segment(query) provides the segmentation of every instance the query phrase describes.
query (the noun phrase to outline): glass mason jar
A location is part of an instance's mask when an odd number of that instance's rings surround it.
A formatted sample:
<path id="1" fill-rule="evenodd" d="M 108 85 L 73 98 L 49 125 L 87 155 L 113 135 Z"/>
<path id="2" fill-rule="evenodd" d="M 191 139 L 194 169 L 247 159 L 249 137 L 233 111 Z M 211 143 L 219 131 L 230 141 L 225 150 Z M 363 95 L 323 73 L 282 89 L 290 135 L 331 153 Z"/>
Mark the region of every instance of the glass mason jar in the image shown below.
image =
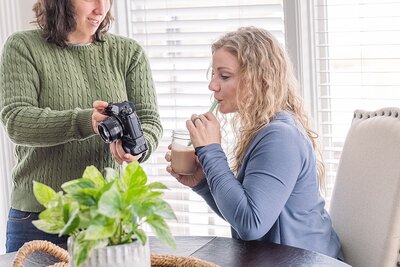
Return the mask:
<path id="1" fill-rule="evenodd" d="M 186 130 L 173 130 L 172 135 L 171 160 L 171 167 L 174 172 L 178 174 L 185 175 L 190 175 L 195 172 L 197 167 L 196 162 L 195 150 L 191 143 L 190 138 L 189 132 Z"/>

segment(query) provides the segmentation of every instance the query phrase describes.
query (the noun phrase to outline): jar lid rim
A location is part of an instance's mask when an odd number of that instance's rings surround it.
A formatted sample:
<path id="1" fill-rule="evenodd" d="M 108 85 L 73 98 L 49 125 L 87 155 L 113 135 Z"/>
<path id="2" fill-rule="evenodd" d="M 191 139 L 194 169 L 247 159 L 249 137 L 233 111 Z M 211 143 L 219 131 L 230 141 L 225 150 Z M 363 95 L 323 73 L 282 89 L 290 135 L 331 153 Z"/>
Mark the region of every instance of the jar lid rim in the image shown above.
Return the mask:
<path id="1" fill-rule="evenodd" d="M 186 129 L 176 129 L 171 131 L 173 132 L 171 133 L 176 134 L 189 134 L 189 131 Z"/>

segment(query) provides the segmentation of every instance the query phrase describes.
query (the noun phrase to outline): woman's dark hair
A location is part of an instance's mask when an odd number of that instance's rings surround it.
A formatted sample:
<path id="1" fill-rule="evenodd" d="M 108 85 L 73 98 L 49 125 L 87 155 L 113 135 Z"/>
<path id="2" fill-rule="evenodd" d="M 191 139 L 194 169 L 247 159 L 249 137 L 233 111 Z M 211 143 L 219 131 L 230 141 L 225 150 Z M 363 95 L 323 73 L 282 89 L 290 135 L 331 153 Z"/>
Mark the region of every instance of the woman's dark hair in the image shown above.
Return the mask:
<path id="1" fill-rule="evenodd" d="M 33 11 L 35 12 L 36 22 L 43 31 L 43 36 L 48 43 L 53 43 L 61 47 L 67 47 L 68 35 L 76 29 L 76 22 L 75 18 L 74 7 L 71 0 L 37 0 L 33 7 Z M 111 13 L 109 11 L 97 30 L 94 37 L 94 41 L 100 42 L 104 41 L 103 36 L 109 29 L 113 19 Z M 112 0 L 110 0 L 110 4 L 112 4 Z"/>

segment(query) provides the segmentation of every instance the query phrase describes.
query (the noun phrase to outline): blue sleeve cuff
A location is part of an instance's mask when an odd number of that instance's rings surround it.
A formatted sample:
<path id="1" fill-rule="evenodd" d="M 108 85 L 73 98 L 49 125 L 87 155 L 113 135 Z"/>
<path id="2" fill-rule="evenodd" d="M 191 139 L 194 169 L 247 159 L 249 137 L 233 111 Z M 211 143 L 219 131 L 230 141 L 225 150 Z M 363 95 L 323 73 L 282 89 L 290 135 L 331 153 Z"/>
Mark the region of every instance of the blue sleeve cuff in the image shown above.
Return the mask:
<path id="1" fill-rule="evenodd" d="M 206 179 L 203 179 L 199 184 L 192 188 L 193 191 L 200 195 L 203 195 L 209 192 L 209 189 L 208 184 Z"/>
<path id="2" fill-rule="evenodd" d="M 195 155 L 198 156 L 198 151 L 201 151 L 199 150 L 203 148 L 206 146 L 199 146 L 195 148 Z"/>

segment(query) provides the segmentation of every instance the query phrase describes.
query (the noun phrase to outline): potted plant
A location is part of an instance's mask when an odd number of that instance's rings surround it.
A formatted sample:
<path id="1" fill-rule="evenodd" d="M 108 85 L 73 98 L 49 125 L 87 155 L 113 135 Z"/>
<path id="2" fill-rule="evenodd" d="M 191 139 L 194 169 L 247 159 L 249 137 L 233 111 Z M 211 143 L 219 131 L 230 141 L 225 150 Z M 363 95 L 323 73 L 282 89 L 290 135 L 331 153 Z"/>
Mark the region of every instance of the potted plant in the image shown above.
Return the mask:
<path id="1" fill-rule="evenodd" d="M 92 252 L 97 252 L 103 255 L 96 255 L 103 258 L 105 252 L 108 257 L 111 252 L 100 251 L 103 249 L 119 245 L 133 244 L 137 246 L 136 250 L 143 251 L 146 265 L 150 266 L 150 254 L 146 234 L 142 226 L 147 223 L 160 241 L 174 248 L 175 243 L 165 219 L 176 219 L 175 215 L 170 206 L 161 197 L 166 186 L 159 182 L 147 183 L 147 176 L 141 167 L 136 161 L 127 165 L 122 174 L 111 168 L 105 168 L 105 176 L 94 166 L 87 167 L 81 178 L 66 182 L 61 186 L 64 191 L 56 192 L 51 188 L 39 182 L 34 182 L 33 190 L 36 198 L 46 209 L 40 213 L 39 220 L 32 222 L 35 226 L 44 232 L 70 236 L 68 240 L 68 249 L 72 266 L 81 266 L 89 261 L 89 257 L 93 257 Z M 116 252 L 119 256 L 111 266 L 117 266 L 116 262 L 122 259 L 121 252 Z M 122 248 L 128 255 L 134 253 L 131 249 Z M 103 266 L 108 266 L 103 259 L 96 259 L 97 264 L 104 262 Z M 127 265 L 132 265 L 132 259 L 128 259 Z"/>

